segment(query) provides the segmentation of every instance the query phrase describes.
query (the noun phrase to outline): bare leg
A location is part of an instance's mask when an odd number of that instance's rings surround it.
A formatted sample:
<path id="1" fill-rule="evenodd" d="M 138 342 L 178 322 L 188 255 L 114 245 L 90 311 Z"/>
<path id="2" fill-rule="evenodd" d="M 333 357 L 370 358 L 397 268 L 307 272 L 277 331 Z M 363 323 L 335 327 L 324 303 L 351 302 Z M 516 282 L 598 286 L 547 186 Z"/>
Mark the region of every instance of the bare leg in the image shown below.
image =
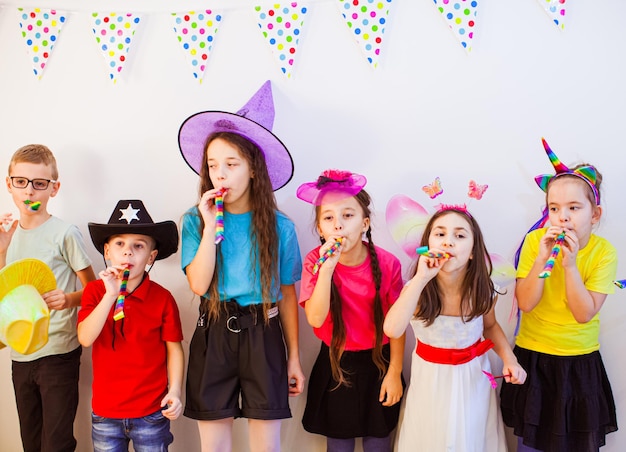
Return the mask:
<path id="1" fill-rule="evenodd" d="M 248 422 L 250 452 L 280 452 L 280 438 L 281 420 L 267 420 L 249 419 Z"/>
<path id="2" fill-rule="evenodd" d="M 231 418 L 209 421 L 198 421 L 198 425 L 200 436 L 202 452 L 231 452 L 232 448 L 232 434 L 233 418 Z"/>

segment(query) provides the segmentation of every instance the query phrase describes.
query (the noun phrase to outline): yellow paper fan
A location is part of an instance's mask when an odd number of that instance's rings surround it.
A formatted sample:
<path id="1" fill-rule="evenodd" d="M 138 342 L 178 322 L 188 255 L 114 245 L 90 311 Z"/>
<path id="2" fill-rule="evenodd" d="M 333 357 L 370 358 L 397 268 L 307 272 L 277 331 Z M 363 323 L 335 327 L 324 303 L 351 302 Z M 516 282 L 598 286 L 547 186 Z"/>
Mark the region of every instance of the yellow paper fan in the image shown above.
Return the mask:
<path id="1" fill-rule="evenodd" d="M 42 261 L 35 259 L 23 259 L 14 262 L 4 267 L 0 272 L 0 304 L 7 293 L 19 286 L 26 284 L 34 286 L 40 294 L 56 289 L 56 281 L 54 275 L 48 266 Z"/>
<path id="2" fill-rule="evenodd" d="M 48 266 L 41 261 L 34 259 L 24 259 L 5 266 L 0 272 L 0 349 L 6 344 L 19 353 L 24 354 L 34 353 L 46 344 L 48 340 L 49 310 L 40 294 L 56 289 L 56 281 L 54 275 Z"/>

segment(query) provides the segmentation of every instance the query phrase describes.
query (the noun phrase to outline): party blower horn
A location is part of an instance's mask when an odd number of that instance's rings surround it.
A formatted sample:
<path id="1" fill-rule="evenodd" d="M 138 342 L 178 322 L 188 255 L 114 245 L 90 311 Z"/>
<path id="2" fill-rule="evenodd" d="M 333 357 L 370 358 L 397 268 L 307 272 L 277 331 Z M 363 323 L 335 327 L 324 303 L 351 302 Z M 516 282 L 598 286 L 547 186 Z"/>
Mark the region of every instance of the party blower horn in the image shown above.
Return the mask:
<path id="1" fill-rule="evenodd" d="M 50 316 L 49 309 L 41 295 L 56 288 L 56 281 L 54 275 L 48 266 L 40 260 L 34 259 L 24 259 L 11 263 L 0 270 L 0 349 L 7 345 L 20 354 L 30 354 L 42 348 L 48 341 L 48 331 Z"/>

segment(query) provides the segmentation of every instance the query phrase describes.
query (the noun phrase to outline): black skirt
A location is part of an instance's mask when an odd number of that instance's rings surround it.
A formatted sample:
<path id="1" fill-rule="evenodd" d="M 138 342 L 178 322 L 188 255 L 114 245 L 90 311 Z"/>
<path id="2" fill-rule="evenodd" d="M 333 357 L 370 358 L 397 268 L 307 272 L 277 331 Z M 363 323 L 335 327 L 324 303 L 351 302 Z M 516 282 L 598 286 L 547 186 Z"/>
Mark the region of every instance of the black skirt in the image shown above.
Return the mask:
<path id="1" fill-rule="evenodd" d="M 383 438 L 389 435 L 397 425 L 401 403 L 399 402 L 390 407 L 386 407 L 378 400 L 382 381 L 379 370 L 372 360 L 372 350 L 352 352 L 344 352 L 341 359 L 341 365 L 347 375 L 350 386 L 342 385 L 338 387 L 332 376 L 328 346 L 322 342 L 321 349 L 311 373 L 308 389 L 307 402 L 302 422 L 305 429 L 309 432 L 323 435 L 329 437 L 343 439 L 369 436 Z M 390 351 L 389 343 L 383 347 L 383 356 L 388 363 Z M 401 380 L 404 388 L 404 379 Z"/>
<path id="2" fill-rule="evenodd" d="M 599 351 L 577 356 L 556 356 L 532 351 L 515 346 L 514 352 L 520 364 L 527 372 L 528 376 L 524 385 L 504 384 L 501 391 L 501 408 L 504 424 L 513 428 L 515 435 L 521 437 L 525 445 L 547 452 L 583 452 L 596 451 L 605 444 L 605 435 L 617 430 L 615 404 L 610 384 Z"/>

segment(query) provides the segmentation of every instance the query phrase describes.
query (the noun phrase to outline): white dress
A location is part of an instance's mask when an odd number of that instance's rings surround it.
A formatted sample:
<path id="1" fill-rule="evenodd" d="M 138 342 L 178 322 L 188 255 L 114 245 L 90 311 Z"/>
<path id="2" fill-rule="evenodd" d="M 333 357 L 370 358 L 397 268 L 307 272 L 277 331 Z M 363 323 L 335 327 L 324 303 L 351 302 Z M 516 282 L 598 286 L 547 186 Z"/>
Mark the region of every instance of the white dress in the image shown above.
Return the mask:
<path id="1" fill-rule="evenodd" d="M 499 409 L 496 392 L 482 371 L 492 372 L 486 353 L 467 363 L 456 365 L 437 364 L 425 361 L 413 351 L 411 369 L 411 377 L 400 415 L 396 452 L 503 452 L 507 450 L 502 420 Z M 483 320 L 481 316 L 465 323 L 459 317 L 439 315 L 431 326 L 427 327 L 421 320 L 410 320 L 417 340 L 434 347 L 462 349 L 471 346 L 483 336 Z"/>

